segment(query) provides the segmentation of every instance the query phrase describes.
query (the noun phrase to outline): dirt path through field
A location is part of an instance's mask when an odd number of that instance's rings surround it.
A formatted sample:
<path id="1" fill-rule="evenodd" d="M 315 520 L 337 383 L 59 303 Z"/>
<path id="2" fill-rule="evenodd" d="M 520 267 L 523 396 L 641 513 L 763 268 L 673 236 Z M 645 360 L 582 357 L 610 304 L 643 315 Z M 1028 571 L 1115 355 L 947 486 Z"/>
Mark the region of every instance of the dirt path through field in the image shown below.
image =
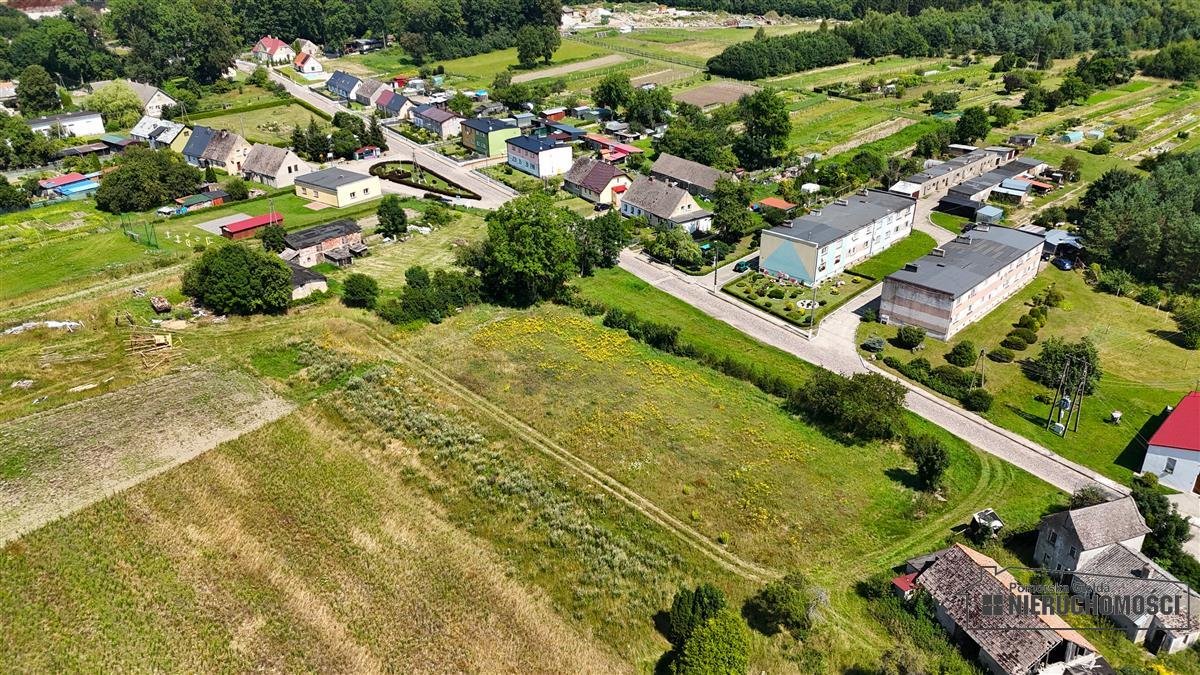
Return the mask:
<path id="1" fill-rule="evenodd" d="M 547 69 L 517 74 L 512 77 L 512 83 L 520 83 L 544 78 L 555 77 L 579 71 L 608 66 L 625 61 L 628 57 L 618 54 L 611 54 L 605 56 L 583 61 L 571 63 Z"/>
<path id="2" fill-rule="evenodd" d="M 141 482 L 292 411 L 292 404 L 273 395 L 246 374 L 197 368 L 170 374 L 121 390 L 0 424 L 0 544 Z"/>

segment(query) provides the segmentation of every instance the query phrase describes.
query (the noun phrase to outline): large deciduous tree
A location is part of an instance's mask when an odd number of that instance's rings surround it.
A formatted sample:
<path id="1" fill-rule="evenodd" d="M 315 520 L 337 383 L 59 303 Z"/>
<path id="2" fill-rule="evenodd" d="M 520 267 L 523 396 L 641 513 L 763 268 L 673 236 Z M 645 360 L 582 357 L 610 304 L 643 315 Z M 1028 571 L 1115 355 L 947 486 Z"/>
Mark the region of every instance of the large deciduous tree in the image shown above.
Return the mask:
<path id="1" fill-rule="evenodd" d="M 787 140 L 791 130 L 791 126 L 785 101 L 777 93 L 774 89 L 767 88 L 742 97 L 738 103 L 738 113 L 744 124 L 744 132 L 734 141 L 733 151 L 743 167 L 750 169 L 756 169 L 774 165 L 778 160 L 776 155 L 787 147 Z"/>
<path id="2" fill-rule="evenodd" d="M 259 249 L 239 244 L 229 244 L 210 248 L 184 272 L 182 288 L 184 294 L 194 298 L 215 312 L 244 315 L 260 313 L 276 313 L 286 309 L 291 299 L 291 274 L 286 264 L 279 258 Z"/>
<path id="3" fill-rule="evenodd" d="M 16 89 L 16 95 L 18 107 L 23 115 L 28 118 L 55 111 L 62 107 L 62 102 L 58 94 L 56 84 L 46 69 L 39 65 L 30 65 L 22 71 Z"/>
<path id="4" fill-rule="evenodd" d="M 182 155 L 168 149 L 156 150 L 139 147 L 131 147 L 125 152 L 116 168 L 104 175 L 96 195 L 96 208 L 112 213 L 118 213 L 149 210 L 162 205 L 175 198 L 189 194 L 195 189 L 202 177 L 198 169 L 187 164 Z"/>
<path id="5" fill-rule="evenodd" d="M 118 40 L 130 49 L 126 59 L 126 70 L 138 80 L 157 82 L 179 76 L 190 77 L 202 83 L 210 83 L 221 77 L 232 64 L 234 57 L 241 48 L 231 7 L 230 0 L 113 0 L 109 4 L 109 24 Z"/>
<path id="6" fill-rule="evenodd" d="M 107 130 L 127 129 L 136 124 L 142 114 L 142 102 L 130 85 L 122 81 L 114 81 L 98 88 L 85 100 L 85 108 L 101 113 Z"/>

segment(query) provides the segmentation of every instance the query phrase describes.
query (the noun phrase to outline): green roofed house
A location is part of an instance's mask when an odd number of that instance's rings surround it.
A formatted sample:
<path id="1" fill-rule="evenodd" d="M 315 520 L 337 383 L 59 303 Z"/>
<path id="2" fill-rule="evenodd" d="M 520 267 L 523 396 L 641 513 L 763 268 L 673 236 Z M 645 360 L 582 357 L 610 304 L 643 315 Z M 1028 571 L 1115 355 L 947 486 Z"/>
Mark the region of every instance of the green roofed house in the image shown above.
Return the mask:
<path id="1" fill-rule="evenodd" d="M 506 153 L 505 141 L 520 135 L 520 130 L 515 124 L 492 118 L 474 118 L 461 121 L 461 137 L 460 141 L 463 146 L 479 155 L 486 157 L 502 156 Z"/>

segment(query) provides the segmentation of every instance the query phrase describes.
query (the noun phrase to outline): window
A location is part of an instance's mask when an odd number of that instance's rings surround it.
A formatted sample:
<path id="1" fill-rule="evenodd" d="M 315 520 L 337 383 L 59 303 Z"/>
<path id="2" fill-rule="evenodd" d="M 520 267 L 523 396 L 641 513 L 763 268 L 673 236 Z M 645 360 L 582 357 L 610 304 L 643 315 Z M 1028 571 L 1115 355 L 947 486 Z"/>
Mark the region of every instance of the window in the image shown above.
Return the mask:
<path id="1" fill-rule="evenodd" d="M 1069 557 L 1073 559 L 1076 557 L 1076 550 L 1074 546 L 1069 547 Z"/>
<path id="2" fill-rule="evenodd" d="M 1165 473 L 1169 474 L 1173 473 L 1176 466 L 1176 458 L 1168 458 L 1166 462 Z"/>
<path id="3" fill-rule="evenodd" d="M 350 196 L 351 199 L 356 198 L 357 194 L 357 192 L 352 192 L 351 191 Z"/>
<path id="4" fill-rule="evenodd" d="M 1048 540 L 1051 545 L 1056 544 L 1058 539 L 1057 531 L 1052 530 L 1049 535 Z"/>
<path id="5" fill-rule="evenodd" d="M 365 188 L 364 188 L 363 192 L 364 196 L 369 194 L 370 190 L 369 191 L 369 187 Z"/>

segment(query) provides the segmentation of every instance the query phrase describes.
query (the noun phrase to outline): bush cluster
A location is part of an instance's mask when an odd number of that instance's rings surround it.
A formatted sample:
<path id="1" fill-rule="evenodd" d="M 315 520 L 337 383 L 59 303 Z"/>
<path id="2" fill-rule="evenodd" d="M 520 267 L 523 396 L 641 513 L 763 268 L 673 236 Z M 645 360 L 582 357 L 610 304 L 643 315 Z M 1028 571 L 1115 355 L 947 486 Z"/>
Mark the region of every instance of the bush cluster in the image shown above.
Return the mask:
<path id="1" fill-rule="evenodd" d="M 933 368 L 929 360 L 921 356 L 906 363 L 893 356 L 888 356 L 883 359 L 885 364 L 901 373 L 907 378 L 926 386 L 933 390 L 961 401 L 969 410 L 984 411 L 990 408 L 991 396 L 980 388 L 977 376 L 954 365 L 944 365 Z"/>

